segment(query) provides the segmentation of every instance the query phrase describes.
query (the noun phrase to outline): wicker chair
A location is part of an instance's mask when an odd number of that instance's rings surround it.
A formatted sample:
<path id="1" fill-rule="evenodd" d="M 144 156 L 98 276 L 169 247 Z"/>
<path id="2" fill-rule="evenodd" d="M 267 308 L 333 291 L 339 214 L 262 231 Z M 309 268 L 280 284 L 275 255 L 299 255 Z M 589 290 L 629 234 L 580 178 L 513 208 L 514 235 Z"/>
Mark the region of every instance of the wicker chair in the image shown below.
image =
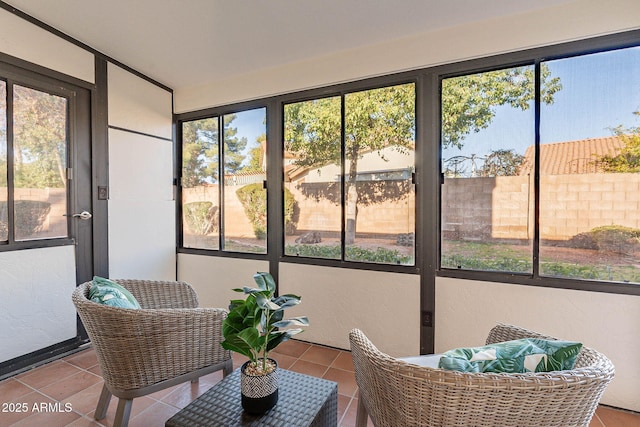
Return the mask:
<path id="1" fill-rule="evenodd" d="M 182 282 L 131 280 L 115 280 L 129 290 L 143 307 L 138 310 L 112 307 L 92 302 L 87 298 L 91 282 L 83 283 L 74 290 L 72 299 L 96 352 L 104 383 L 95 413 L 95 420 L 104 419 L 112 395 L 119 397 L 114 426 L 127 426 L 133 399 L 187 381 L 196 382 L 199 377 L 221 369 L 224 377 L 232 371 L 233 366 L 230 352 L 221 347 L 222 336 L 221 327 L 227 312 L 223 309 L 207 308 L 198 308 L 197 295 L 191 286 Z"/>
<path id="2" fill-rule="evenodd" d="M 583 346 L 573 370 L 541 373 L 511 374 L 479 373 L 465 373 L 414 365 L 380 352 L 360 330 L 354 329 L 349 334 L 356 379 L 360 392 L 356 426 L 361 427 L 367 426 L 367 415 L 378 426 L 392 427 L 421 426 L 529 426 L 533 427 L 550 426 L 588 426 L 604 390 L 614 375 L 614 368 L 609 359 L 595 350 Z M 487 339 L 487 344 L 529 337 L 553 339 L 518 327 L 500 324 L 492 329 Z"/>

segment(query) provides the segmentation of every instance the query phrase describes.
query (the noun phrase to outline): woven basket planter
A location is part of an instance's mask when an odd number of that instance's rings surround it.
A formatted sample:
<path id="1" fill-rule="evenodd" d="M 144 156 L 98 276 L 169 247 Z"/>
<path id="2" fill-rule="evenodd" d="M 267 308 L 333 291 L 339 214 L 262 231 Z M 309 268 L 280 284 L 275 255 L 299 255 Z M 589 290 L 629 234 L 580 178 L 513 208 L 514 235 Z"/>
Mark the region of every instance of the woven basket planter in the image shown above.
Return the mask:
<path id="1" fill-rule="evenodd" d="M 278 400 L 278 371 L 277 362 L 273 359 L 269 359 L 275 364 L 276 368 L 271 372 L 267 374 L 258 376 L 245 374 L 245 369 L 250 362 L 248 361 L 242 365 L 240 378 L 241 384 L 241 390 L 242 406 L 245 412 L 254 415 L 259 415 L 263 414 L 275 406 Z"/>

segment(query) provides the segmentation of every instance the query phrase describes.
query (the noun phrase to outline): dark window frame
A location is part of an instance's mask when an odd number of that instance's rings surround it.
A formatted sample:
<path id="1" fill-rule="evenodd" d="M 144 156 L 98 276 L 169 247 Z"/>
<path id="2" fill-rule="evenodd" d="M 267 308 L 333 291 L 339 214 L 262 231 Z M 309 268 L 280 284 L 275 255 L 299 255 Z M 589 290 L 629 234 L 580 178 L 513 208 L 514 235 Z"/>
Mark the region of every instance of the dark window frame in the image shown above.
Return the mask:
<path id="1" fill-rule="evenodd" d="M 66 120 L 67 146 L 66 155 L 67 169 L 73 169 L 75 129 L 75 119 L 72 112 L 76 110 L 75 101 L 75 90 L 66 87 L 68 79 L 60 80 L 57 75 L 46 75 L 22 67 L 27 63 L 4 56 L 0 58 L 0 79 L 6 83 L 6 108 L 7 170 L 7 195 L 8 227 L 9 231 L 7 240 L 0 242 L 0 252 L 6 252 L 18 250 L 54 247 L 71 245 L 75 244 L 74 238 L 71 237 L 72 225 L 71 217 L 67 216 L 67 236 L 51 238 L 39 238 L 27 240 L 15 240 L 15 229 L 14 197 L 15 193 L 13 169 L 13 137 L 13 86 L 19 86 L 64 98 L 66 103 L 67 122 Z M 66 212 L 68 216 L 75 202 L 71 189 L 74 183 L 68 179 L 67 183 Z"/>
<path id="2" fill-rule="evenodd" d="M 640 295 L 640 285 L 614 282 L 604 282 L 552 277 L 528 277 L 518 274 L 508 273 L 441 269 L 439 264 L 440 256 L 440 97 L 439 86 L 441 79 L 451 77 L 509 67 L 535 64 L 540 62 L 631 47 L 640 46 L 640 29 L 615 34 L 588 38 L 580 40 L 456 62 L 313 89 L 288 93 L 219 107 L 175 115 L 179 133 L 181 121 L 237 112 L 247 109 L 261 107 L 267 107 L 267 139 L 280 144 L 269 144 L 271 170 L 268 174 L 268 210 L 271 219 L 269 223 L 268 254 L 261 255 L 183 248 L 178 235 L 178 253 L 268 260 L 277 275 L 277 265 L 281 262 L 423 275 L 422 311 L 432 307 L 436 276 L 470 280 L 619 294 Z M 284 256 L 282 214 L 282 149 L 285 104 L 355 92 L 403 83 L 416 83 L 416 219 L 415 266 L 403 266 Z M 180 202 L 178 206 L 177 221 L 181 221 Z M 182 137 L 178 134 L 178 147 Z M 182 226 L 179 222 L 178 233 Z"/>

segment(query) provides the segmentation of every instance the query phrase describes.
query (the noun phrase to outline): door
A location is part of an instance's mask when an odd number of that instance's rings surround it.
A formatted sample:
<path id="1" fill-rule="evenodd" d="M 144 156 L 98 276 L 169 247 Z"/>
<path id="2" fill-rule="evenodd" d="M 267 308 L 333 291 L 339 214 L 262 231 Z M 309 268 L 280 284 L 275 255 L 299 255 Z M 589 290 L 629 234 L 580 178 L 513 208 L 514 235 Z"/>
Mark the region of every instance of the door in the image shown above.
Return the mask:
<path id="1" fill-rule="evenodd" d="M 0 286 L 4 295 L 0 305 L 0 377 L 78 346 L 86 336 L 77 319 L 75 308 L 71 302 L 71 293 L 77 284 L 91 279 L 93 272 L 92 170 L 91 155 L 91 91 L 84 87 L 0 62 L 0 187 Z"/>

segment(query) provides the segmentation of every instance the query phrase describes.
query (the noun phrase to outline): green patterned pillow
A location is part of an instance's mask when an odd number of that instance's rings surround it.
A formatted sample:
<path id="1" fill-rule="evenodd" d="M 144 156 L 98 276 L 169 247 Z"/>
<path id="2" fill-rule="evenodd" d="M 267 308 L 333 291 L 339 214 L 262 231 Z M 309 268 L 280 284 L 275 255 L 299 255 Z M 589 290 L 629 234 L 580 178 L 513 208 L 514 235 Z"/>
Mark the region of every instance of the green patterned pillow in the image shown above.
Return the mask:
<path id="1" fill-rule="evenodd" d="M 498 343 L 474 348 L 460 348 L 447 351 L 442 356 L 439 363 L 439 368 L 465 372 L 523 373 L 530 372 L 545 372 L 572 369 L 582 346 L 582 343 L 563 341 L 528 338 Z"/>
<path id="2" fill-rule="evenodd" d="M 115 307 L 135 309 L 141 308 L 134 296 L 126 289 L 116 282 L 100 277 L 94 276 L 89 292 L 89 299 L 94 302 Z"/>

